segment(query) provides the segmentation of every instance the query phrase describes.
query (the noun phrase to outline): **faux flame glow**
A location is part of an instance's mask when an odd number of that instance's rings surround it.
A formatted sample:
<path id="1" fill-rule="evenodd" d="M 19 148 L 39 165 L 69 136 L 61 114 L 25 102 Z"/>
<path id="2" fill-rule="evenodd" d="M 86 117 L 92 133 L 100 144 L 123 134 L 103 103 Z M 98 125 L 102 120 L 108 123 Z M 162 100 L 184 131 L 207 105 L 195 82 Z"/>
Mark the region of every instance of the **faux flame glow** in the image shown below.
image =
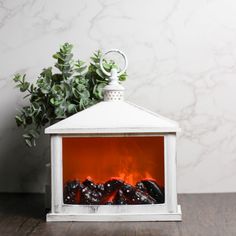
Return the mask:
<path id="1" fill-rule="evenodd" d="M 160 186 L 164 187 L 164 137 L 158 136 L 153 137 L 77 137 L 67 137 L 63 138 L 63 181 L 64 183 L 70 180 L 77 179 L 81 181 L 85 180 L 89 175 L 97 183 L 103 183 L 113 177 L 122 179 L 128 183 L 134 185 L 139 181 L 146 178 L 156 180 Z"/>

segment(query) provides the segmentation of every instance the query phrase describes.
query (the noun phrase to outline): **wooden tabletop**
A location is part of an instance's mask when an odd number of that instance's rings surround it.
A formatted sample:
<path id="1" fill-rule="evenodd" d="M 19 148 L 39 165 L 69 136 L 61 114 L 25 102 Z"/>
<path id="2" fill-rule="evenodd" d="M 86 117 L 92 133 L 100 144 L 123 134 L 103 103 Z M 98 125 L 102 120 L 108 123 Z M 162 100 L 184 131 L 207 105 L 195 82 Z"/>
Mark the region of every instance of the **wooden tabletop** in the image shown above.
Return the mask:
<path id="1" fill-rule="evenodd" d="M 79 235 L 86 236 L 98 235 L 101 236 L 105 235 L 110 236 L 121 236 L 125 235 L 130 236 L 142 236 L 146 235 L 165 236 L 236 236 L 236 193 L 223 193 L 219 194 L 183 194 L 179 195 L 179 201 L 182 206 L 183 218 L 183 222 L 117 222 L 111 223 L 91 222 L 71 222 L 67 223 L 61 222 L 45 223 L 44 198 L 43 194 L 0 194 L 0 236 L 36 235 L 40 236 L 47 235 L 63 236 L 68 235 L 75 236 Z"/>

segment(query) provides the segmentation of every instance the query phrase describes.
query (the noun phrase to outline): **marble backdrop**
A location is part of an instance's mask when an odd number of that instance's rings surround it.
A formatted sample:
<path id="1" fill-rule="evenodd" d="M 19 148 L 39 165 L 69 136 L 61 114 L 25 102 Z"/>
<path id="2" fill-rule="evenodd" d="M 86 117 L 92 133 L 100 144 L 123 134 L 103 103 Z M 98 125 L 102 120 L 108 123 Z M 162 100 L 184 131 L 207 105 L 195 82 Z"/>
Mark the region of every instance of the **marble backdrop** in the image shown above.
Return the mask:
<path id="1" fill-rule="evenodd" d="M 126 89 L 126 99 L 166 116 L 179 122 L 183 132 L 178 137 L 178 192 L 227 192 L 236 191 L 236 60 L 236 0 L 230 0 L 112 0 L 73 0 L 67 1 L 59 0 L 41 1 L 25 0 L 0 0 L 0 157 L 0 191 L 35 192 L 43 192 L 45 179 L 45 164 L 48 160 L 49 143 L 47 137 L 42 136 L 36 149 L 27 149 L 21 139 L 22 131 L 17 129 L 13 118 L 17 110 L 25 103 L 22 99 L 22 95 L 14 87 L 11 77 L 16 72 L 27 73 L 29 81 L 35 81 L 42 68 L 53 65 L 54 61 L 50 56 L 57 50 L 59 45 L 67 41 L 73 43 L 75 55 L 86 61 L 95 49 L 119 48 L 126 52 L 129 59 L 128 80 L 125 84 Z"/>

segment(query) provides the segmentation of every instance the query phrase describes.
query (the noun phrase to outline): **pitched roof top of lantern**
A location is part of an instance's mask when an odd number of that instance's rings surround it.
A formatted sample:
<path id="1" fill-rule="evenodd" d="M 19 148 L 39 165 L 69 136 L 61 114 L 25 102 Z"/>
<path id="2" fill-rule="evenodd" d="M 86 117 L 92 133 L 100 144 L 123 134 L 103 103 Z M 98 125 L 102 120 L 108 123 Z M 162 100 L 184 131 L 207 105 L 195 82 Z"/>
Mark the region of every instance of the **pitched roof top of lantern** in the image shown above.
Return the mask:
<path id="1" fill-rule="evenodd" d="M 120 75 L 127 69 L 127 59 L 125 55 L 117 49 L 113 49 L 103 55 L 100 60 L 100 66 L 103 73 L 110 77 L 110 83 L 104 88 L 104 101 L 90 107 L 69 117 L 45 129 L 45 134 L 82 134 L 87 133 L 91 134 L 108 133 L 157 133 L 176 132 L 180 130 L 179 125 L 175 122 L 143 108 L 131 103 L 123 101 L 124 88 L 120 85 L 118 77 Z M 116 52 L 121 54 L 125 61 L 125 67 L 119 72 L 114 68 L 108 73 L 103 67 L 103 56 L 110 52 Z"/>
<path id="2" fill-rule="evenodd" d="M 172 132 L 176 132 L 180 130 L 178 124 L 175 122 L 150 111 L 128 102 L 122 101 L 103 101 L 71 116 L 45 129 L 45 134 L 68 134 L 101 133 L 139 133 Z"/>

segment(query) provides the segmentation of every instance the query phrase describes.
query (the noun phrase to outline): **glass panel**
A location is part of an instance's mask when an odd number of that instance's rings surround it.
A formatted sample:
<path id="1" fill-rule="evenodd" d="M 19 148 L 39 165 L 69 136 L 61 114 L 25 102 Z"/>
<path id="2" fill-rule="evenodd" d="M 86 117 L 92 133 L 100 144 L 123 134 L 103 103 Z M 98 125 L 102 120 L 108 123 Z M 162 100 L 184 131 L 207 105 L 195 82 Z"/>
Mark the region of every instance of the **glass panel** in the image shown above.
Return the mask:
<path id="1" fill-rule="evenodd" d="M 155 137 L 67 137 L 63 138 L 63 173 L 64 195 L 64 203 L 68 204 L 153 204 L 164 203 L 164 136 L 157 136 Z"/>

